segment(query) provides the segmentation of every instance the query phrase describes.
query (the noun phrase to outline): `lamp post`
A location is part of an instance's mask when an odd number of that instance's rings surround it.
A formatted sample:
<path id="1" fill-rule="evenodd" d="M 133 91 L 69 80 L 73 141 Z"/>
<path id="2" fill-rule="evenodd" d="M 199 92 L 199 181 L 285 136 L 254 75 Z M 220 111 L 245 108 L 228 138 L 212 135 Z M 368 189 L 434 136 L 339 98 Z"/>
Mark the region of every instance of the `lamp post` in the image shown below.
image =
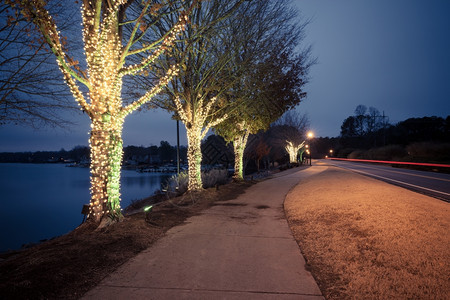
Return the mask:
<path id="1" fill-rule="evenodd" d="M 306 146 L 305 144 L 306 151 L 306 155 L 310 155 L 309 147 L 308 143 Z M 307 156 L 306 157 L 307 159 Z"/>
<path id="2" fill-rule="evenodd" d="M 177 118 L 176 122 L 177 128 L 177 160 L 177 174 L 179 178 L 180 172 L 180 141 L 179 136 L 180 138 L 179 129 L 179 121 Z M 177 180 L 179 180 L 178 178 Z"/>
<path id="3" fill-rule="evenodd" d="M 314 136 L 313 132 L 311 131 L 310 130 L 307 134 L 307 136 L 310 141 L 310 146 L 312 143 L 312 139 Z M 312 165 L 311 158 L 312 160 L 311 156 L 311 153 L 312 147 L 310 147 L 309 150 L 310 162 L 310 166 Z"/>
<path id="4" fill-rule="evenodd" d="M 333 155 L 333 149 L 331 149 L 329 150 L 330 156 L 331 158 Z"/>

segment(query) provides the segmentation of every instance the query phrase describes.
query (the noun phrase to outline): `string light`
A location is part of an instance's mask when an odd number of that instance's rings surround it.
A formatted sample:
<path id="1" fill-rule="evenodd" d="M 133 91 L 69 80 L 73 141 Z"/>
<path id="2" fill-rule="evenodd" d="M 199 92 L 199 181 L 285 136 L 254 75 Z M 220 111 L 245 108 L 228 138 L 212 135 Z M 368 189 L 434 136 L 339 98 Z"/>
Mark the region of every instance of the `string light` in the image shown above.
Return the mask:
<path id="1" fill-rule="evenodd" d="M 287 145 L 285 147 L 286 151 L 288 152 L 289 156 L 290 163 L 294 163 L 297 162 L 297 154 L 300 149 L 304 146 L 305 142 L 304 140 L 301 144 L 296 144 L 290 141 L 286 141 Z"/>
<path id="2" fill-rule="evenodd" d="M 206 135 L 209 129 L 224 121 L 228 117 L 227 115 L 210 122 L 206 122 L 213 105 L 217 102 L 217 97 L 210 98 L 205 105 L 204 99 L 208 96 L 204 95 L 197 95 L 196 99 L 192 100 L 192 103 L 186 100 L 182 101 L 180 97 L 176 97 L 174 101 L 179 117 L 186 127 L 188 146 L 187 152 L 188 166 L 188 176 L 189 180 L 188 185 L 188 191 L 197 191 L 202 189 L 201 166 L 202 157 L 201 148 L 201 141 Z M 196 102 L 195 109 L 192 107 L 194 102 Z"/>
<path id="3" fill-rule="evenodd" d="M 235 156 L 235 167 L 234 165 L 235 171 L 233 177 L 239 180 L 243 179 L 243 159 L 244 153 L 248 139 L 249 135 L 249 131 L 245 131 L 244 135 L 240 135 L 236 136 L 233 140 L 233 145 Z"/>
<path id="4" fill-rule="evenodd" d="M 139 51 L 128 52 L 122 48 L 122 43 L 119 33 L 119 25 L 118 13 L 121 5 L 125 4 L 128 0 L 108 0 L 108 7 L 104 7 L 104 1 L 85 2 L 81 5 L 82 25 L 82 34 L 84 45 L 84 52 L 87 66 L 86 73 L 81 72 L 75 62 L 67 56 L 61 42 L 61 38 L 55 23 L 44 6 L 46 1 L 36 0 L 18 2 L 24 15 L 29 17 L 34 22 L 53 52 L 57 59 L 57 63 L 71 92 L 83 111 L 87 113 L 91 120 L 91 129 L 89 142 L 91 150 L 91 177 L 91 198 L 88 217 L 99 222 L 105 214 L 113 219 L 122 217 L 120 205 L 120 174 L 123 151 L 122 131 L 125 117 L 155 96 L 172 78 L 178 74 L 178 66 L 174 64 L 152 89 L 139 99 L 124 107 L 121 96 L 122 86 L 122 78 L 126 75 L 134 75 L 148 67 L 162 54 L 172 46 L 180 32 L 184 30 L 190 12 L 197 2 L 195 0 L 187 12 L 182 12 L 177 23 L 171 28 L 159 45 L 152 45 L 155 50 L 136 65 L 124 66 L 126 57 Z M 84 94 L 80 91 L 77 82 L 84 84 L 87 88 L 89 93 Z M 156 5 L 148 2 L 144 10 L 148 10 L 150 5 Z M 135 20 L 137 27 L 141 21 L 141 17 Z M 135 42 L 133 35 L 128 45 Z M 152 50 L 144 47 L 141 51 Z M 149 11 L 155 11 L 153 6 Z M 144 16 L 146 11 L 140 15 Z"/>

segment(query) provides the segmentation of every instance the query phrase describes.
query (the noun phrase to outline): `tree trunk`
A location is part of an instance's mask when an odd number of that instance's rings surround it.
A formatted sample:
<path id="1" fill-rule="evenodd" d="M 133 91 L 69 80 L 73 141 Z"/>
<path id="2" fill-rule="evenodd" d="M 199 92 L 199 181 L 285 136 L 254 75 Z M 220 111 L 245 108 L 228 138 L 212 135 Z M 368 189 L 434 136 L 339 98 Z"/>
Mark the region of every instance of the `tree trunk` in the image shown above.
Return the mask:
<path id="1" fill-rule="evenodd" d="M 294 151 L 290 151 L 292 152 L 289 152 L 290 163 L 295 163 L 296 161 L 296 153 Z M 293 150 L 295 150 L 294 148 Z"/>
<path id="2" fill-rule="evenodd" d="M 303 157 L 304 149 L 302 150 L 301 148 L 299 151 L 299 160 L 300 164 L 303 164 Z"/>
<path id="3" fill-rule="evenodd" d="M 292 143 L 288 142 L 288 144 L 285 148 L 289 155 L 289 162 L 291 163 L 295 163 L 296 161 L 297 151 L 296 151 L 297 149 Z"/>
<path id="4" fill-rule="evenodd" d="M 201 148 L 201 128 L 187 128 L 188 144 L 187 154 L 188 162 L 188 175 L 189 179 L 188 186 L 188 191 L 198 191 L 202 189 L 201 166 L 202 157 Z"/>
<path id="5" fill-rule="evenodd" d="M 245 132 L 244 136 L 240 136 L 234 139 L 233 144 L 234 151 L 235 155 L 234 172 L 233 179 L 236 180 L 242 180 L 244 179 L 243 175 L 244 173 L 243 158 L 249 134 Z"/>
<path id="6" fill-rule="evenodd" d="M 109 115 L 104 114 L 100 120 L 93 120 L 90 140 L 91 152 L 91 195 L 90 210 L 88 218 L 94 223 L 106 225 L 114 221 L 120 220 L 122 216 L 120 205 L 120 177 L 123 149 L 121 134 L 123 124 L 123 120 L 112 120 Z"/>

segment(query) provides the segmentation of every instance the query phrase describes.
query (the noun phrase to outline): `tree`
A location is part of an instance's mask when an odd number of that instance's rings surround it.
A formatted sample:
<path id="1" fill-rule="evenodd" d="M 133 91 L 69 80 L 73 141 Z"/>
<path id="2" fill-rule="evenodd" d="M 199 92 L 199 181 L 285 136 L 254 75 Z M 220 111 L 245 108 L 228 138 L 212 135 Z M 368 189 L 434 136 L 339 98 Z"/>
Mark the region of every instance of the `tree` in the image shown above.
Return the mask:
<path id="1" fill-rule="evenodd" d="M 66 110 L 77 111 L 76 107 L 69 98 L 70 92 L 65 84 L 59 78 L 59 71 L 54 62 L 53 54 L 45 50 L 45 43 L 33 29 L 31 22 L 26 20 L 24 16 L 15 11 L 9 10 L 9 5 L 2 1 L 0 5 L 0 125 L 9 123 L 36 127 L 43 125 L 65 127 L 72 124 L 60 114 Z M 53 8 L 61 15 L 65 17 L 61 27 L 66 28 L 73 26 L 74 20 L 57 4 L 53 4 Z"/>
<path id="2" fill-rule="evenodd" d="M 377 108 L 371 107 L 369 107 L 368 113 L 366 116 L 366 123 L 367 133 L 371 134 L 372 133 L 381 128 L 382 122 L 381 124 L 380 119 L 381 115 Z"/>
<path id="3" fill-rule="evenodd" d="M 354 113 L 355 115 L 354 120 L 355 118 L 355 129 L 357 133 L 358 136 L 361 137 L 365 134 L 366 130 L 365 124 L 366 122 L 366 115 L 367 107 L 364 105 L 358 105 L 356 108 Z"/>
<path id="4" fill-rule="evenodd" d="M 217 135 L 211 134 L 202 142 L 202 165 L 209 165 L 214 167 L 216 166 L 220 166 L 228 169 L 233 156 L 232 149 L 227 144 L 223 138 Z"/>
<path id="5" fill-rule="evenodd" d="M 302 90 L 307 81 L 308 70 L 315 60 L 310 58 L 310 47 L 296 55 L 295 50 L 302 41 L 304 35 L 303 31 L 307 23 L 300 24 L 295 21 L 297 18 L 295 12 L 285 2 L 275 1 L 256 1 L 242 8 L 237 22 L 229 24 L 233 32 L 238 31 L 245 36 L 245 51 L 234 53 L 231 66 L 246 65 L 243 69 L 244 75 L 226 94 L 233 99 L 239 99 L 242 108 L 227 112 L 228 118 L 216 126 L 214 130 L 225 138 L 226 142 L 232 142 L 235 154 L 235 168 L 234 179 L 238 180 L 243 179 L 244 155 L 249 135 L 266 129 L 286 111 L 296 106 L 307 94 Z"/>
<path id="6" fill-rule="evenodd" d="M 255 143 L 253 149 L 250 149 L 248 156 L 254 159 L 257 168 L 257 172 L 261 171 L 260 170 L 260 163 L 261 159 L 268 155 L 270 153 L 271 147 L 266 143 L 264 139 L 264 135 L 260 134 L 262 135 L 258 135 L 257 139 L 258 139 L 257 143 Z"/>
<path id="7" fill-rule="evenodd" d="M 273 127 L 272 134 L 272 141 L 276 144 L 283 145 L 285 150 L 288 152 L 289 156 L 290 163 L 297 162 L 297 155 L 300 150 L 305 144 L 305 139 L 306 131 L 309 126 L 309 118 L 305 115 L 300 115 L 291 110 L 286 112 L 282 117 L 275 122 Z"/>
<path id="8" fill-rule="evenodd" d="M 223 42 L 227 38 L 225 26 L 223 21 L 232 15 L 244 0 L 227 1 L 212 0 L 201 2 L 193 9 L 191 21 L 181 36 L 181 42 L 171 49 L 170 56 L 166 56 L 158 65 L 159 69 L 155 69 L 142 83 L 141 88 L 146 88 L 147 82 L 157 75 L 160 70 L 167 70 L 172 61 L 181 65 L 180 73 L 169 82 L 164 91 L 164 95 L 152 102 L 156 105 L 172 112 L 175 118 L 181 120 L 186 127 L 188 144 L 188 191 L 196 191 L 202 189 L 201 166 L 202 157 L 201 148 L 201 141 L 210 129 L 225 119 L 227 115 L 218 116 L 218 112 L 223 110 L 225 106 L 229 104 L 223 94 L 232 85 L 234 81 L 238 80 L 237 71 L 229 72 L 224 71 L 229 61 L 231 53 L 242 49 L 242 45 L 237 45 L 239 50 L 226 49 Z M 167 31 L 166 26 L 161 26 L 160 33 Z M 170 15 L 166 22 L 170 24 Z"/>
<path id="9" fill-rule="evenodd" d="M 450 142 L 450 115 L 448 115 L 445 120 L 444 131 L 444 141 Z"/>
<path id="10" fill-rule="evenodd" d="M 412 118 L 399 122 L 395 127 L 399 133 L 398 142 L 400 143 L 407 144 L 413 142 L 438 141 L 445 141 L 445 134 L 446 120 L 441 117 L 431 116 L 433 117 Z"/>
<path id="11" fill-rule="evenodd" d="M 369 109 L 364 105 L 358 105 L 355 110 L 354 115 L 349 117 L 344 120 L 341 126 L 341 136 L 343 139 L 343 143 L 353 145 L 359 147 L 366 147 L 375 146 L 377 143 L 377 136 L 384 136 L 384 132 L 379 132 L 386 127 L 386 116 L 380 114 L 379 110 L 373 107 L 369 107 Z"/>
<path id="12" fill-rule="evenodd" d="M 70 90 L 76 101 L 91 120 L 90 153 L 91 163 L 91 198 L 88 219 L 102 226 L 122 217 L 120 205 L 120 173 L 123 150 L 121 134 L 125 117 L 155 96 L 170 80 L 177 73 L 178 65 L 173 63 L 157 82 L 141 97 L 129 103 L 125 103 L 122 98 L 122 84 L 124 76 L 132 76 L 152 67 L 153 63 L 173 45 L 178 34 L 183 30 L 189 14 L 196 2 L 186 11 L 178 14 L 179 18 L 172 23 L 163 37 L 148 44 L 144 45 L 138 43 L 165 14 L 171 14 L 173 6 L 150 1 L 140 3 L 126 0 L 83 0 L 81 9 L 82 23 L 82 33 L 85 56 L 85 63 L 69 55 L 64 39 L 57 28 L 55 20 L 46 8 L 46 1 L 40 0 L 18 1 L 6 0 L 13 7 L 18 7 L 26 18 L 33 23 L 56 58 L 59 67 Z M 145 53 L 144 57 L 135 64 L 129 64 L 129 58 L 139 53 Z M 153 23 L 146 23 L 149 18 Z M 135 10 L 129 10 L 130 7 L 135 7 Z"/>
<path id="13" fill-rule="evenodd" d="M 174 160 L 175 157 L 176 159 L 176 149 L 169 144 L 170 143 L 166 141 L 162 141 L 161 140 L 159 150 L 158 148 L 159 155 L 161 162 L 166 162 Z"/>
<path id="14" fill-rule="evenodd" d="M 350 116 L 344 120 L 342 125 L 341 126 L 341 137 L 347 138 L 349 137 L 353 137 L 357 136 L 357 128 L 356 130 L 357 125 L 356 122 L 357 122 L 354 116 Z"/>
<path id="15" fill-rule="evenodd" d="M 299 144 L 295 144 L 291 141 L 288 141 L 287 139 L 285 148 L 289 155 L 289 162 L 292 163 L 296 163 L 297 161 L 297 157 L 299 154 L 300 152 L 300 158 L 304 151 L 301 151 L 305 144 L 305 141 L 304 141 Z"/>

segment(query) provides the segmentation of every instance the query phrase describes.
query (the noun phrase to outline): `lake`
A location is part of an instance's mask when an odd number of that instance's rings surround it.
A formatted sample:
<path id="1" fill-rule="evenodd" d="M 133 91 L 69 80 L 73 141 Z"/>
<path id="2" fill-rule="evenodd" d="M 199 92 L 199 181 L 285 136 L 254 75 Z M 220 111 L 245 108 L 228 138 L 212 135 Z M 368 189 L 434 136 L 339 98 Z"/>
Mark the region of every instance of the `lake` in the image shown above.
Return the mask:
<path id="1" fill-rule="evenodd" d="M 67 167 L 63 164 L 15 164 L 5 163 L 0 165 L 0 201 L 2 208 L 0 212 L 0 251 L 19 248 L 24 244 L 33 243 L 69 232 L 81 224 L 83 217 L 81 213 L 82 206 L 89 203 L 90 195 L 90 172 L 88 168 Z M 121 187 L 122 196 L 121 207 L 125 208 L 134 200 L 141 199 L 152 195 L 171 174 L 151 173 L 139 173 L 133 170 L 122 170 Z"/>

